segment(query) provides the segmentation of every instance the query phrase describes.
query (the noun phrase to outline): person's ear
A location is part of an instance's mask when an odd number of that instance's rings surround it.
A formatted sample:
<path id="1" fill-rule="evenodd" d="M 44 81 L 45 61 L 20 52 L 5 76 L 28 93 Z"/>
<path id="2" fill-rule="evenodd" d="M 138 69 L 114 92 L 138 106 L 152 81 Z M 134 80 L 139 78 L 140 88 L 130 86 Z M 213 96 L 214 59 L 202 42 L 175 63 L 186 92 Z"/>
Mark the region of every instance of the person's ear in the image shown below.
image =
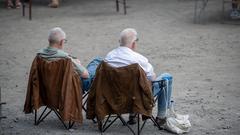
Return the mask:
<path id="1" fill-rule="evenodd" d="M 132 50 L 135 50 L 136 48 L 136 42 L 133 42 L 132 45 Z"/>
<path id="2" fill-rule="evenodd" d="M 62 49 L 63 48 L 64 40 L 61 40 L 59 44 L 59 47 Z"/>

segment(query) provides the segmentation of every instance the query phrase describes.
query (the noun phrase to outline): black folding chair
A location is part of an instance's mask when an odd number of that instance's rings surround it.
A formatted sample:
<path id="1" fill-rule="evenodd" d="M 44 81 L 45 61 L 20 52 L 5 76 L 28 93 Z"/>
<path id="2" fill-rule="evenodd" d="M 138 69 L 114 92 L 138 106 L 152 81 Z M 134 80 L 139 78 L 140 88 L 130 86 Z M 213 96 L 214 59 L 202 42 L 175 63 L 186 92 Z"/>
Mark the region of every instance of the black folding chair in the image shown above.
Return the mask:
<path id="1" fill-rule="evenodd" d="M 72 65 L 71 59 L 63 59 L 47 60 L 41 57 L 37 56 L 36 57 L 33 62 L 32 67 L 30 72 L 33 73 L 38 73 L 39 75 L 35 74 L 34 78 L 30 74 L 29 78 L 28 89 L 25 103 L 24 108 L 24 112 L 26 113 L 30 113 L 32 109 L 33 109 L 35 117 L 34 118 L 34 125 L 38 125 L 53 111 L 66 129 L 71 129 L 74 124 L 74 119 L 70 118 L 66 118 L 68 122 L 65 123 L 64 117 L 60 112 L 64 109 L 59 107 L 60 105 L 61 99 L 62 99 L 60 94 L 56 94 L 59 96 L 54 97 L 56 92 L 57 93 L 61 93 L 62 88 L 60 87 L 55 86 L 60 84 L 49 83 L 48 81 L 53 81 L 53 78 L 52 80 L 47 80 L 48 84 L 42 81 L 36 82 L 36 75 L 39 79 L 39 80 L 44 78 L 45 77 L 50 77 L 48 78 L 54 77 L 55 81 L 59 83 L 63 83 L 64 81 L 63 77 L 64 78 L 68 78 L 67 73 L 70 72 L 74 72 L 70 77 L 73 81 L 67 84 L 74 83 L 72 82 L 78 83 L 79 75 L 75 72 L 73 66 L 65 70 L 65 68 L 67 68 L 67 65 Z M 34 86 L 38 87 L 39 91 L 44 89 L 42 88 L 44 88 L 45 92 L 44 94 L 40 94 L 38 98 L 34 99 L 32 88 Z M 82 114 L 79 111 L 83 109 L 75 108 L 79 110 L 77 111 L 73 112 L 67 112 L 66 115 L 69 115 L 69 117 L 73 117 L 77 117 Z M 76 91 L 80 91 L 83 89 L 76 87 L 77 88 L 72 87 L 72 89 L 67 89 L 71 94 L 67 93 L 68 95 L 75 94 Z M 76 100 L 73 98 L 64 97 L 69 98 L 64 100 L 69 100 L 73 101 L 70 103 L 80 100 L 82 100 L 82 97 L 78 96 L 77 95 Z M 34 102 L 35 100 L 42 101 L 39 103 L 39 107 L 44 106 L 44 109 L 41 111 L 38 106 L 34 106 Z M 45 73 L 49 73 L 48 76 L 41 75 L 43 70 Z M 59 67 L 58 69 L 54 69 L 48 68 L 52 66 Z M 55 77 L 56 74 L 57 73 L 62 74 L 62 76 L 59 76 Z M 64 65 L 61 69 L 59 65 Z M 41 71 L 39 67 L 43 67 Z M 75 116 L 71 116 L 69 114 L 70 113 Z M 75 113 L 80 113 L 76 116 L 75 115 L 77 114 Z M 73 106 L 77 108 L 77 105 Z M 32 68 L 36 66 L 38 67 L 34 68 Z M 39 85 L 35 85 L 38 84 L 39 82 Z M 39 88 L 41 87 L 42 89 Z M 79 94 L 82 92 L 78 93 Z"/>
<path id="2" fill-rule="evenodd" d="M 101 133 L 105 132 L 118 118 L 121 121 L 124 126 L 128 126 L 126 127 L 134 134 L 132 135 L 136 135 L 136 134 L 132 128 L 124 119 L 120 114 L 116 114 L 114 115 L 108 115 L 106 119 L 106 120 L 103 121 L 97 120 L 98 124 L 98 128 L 101 132 Z M 149 119 L 153 122 L 154 126 L 157 126 L 159 130 L 161 130 L 164 128 L 160 127 L 160 126 L 156 121 L 153 115 L 149 118 L 148 118 L 144 119 L 141 125 L 141 122 L 140 124 L 141 119 L 140 118 L 141 114 L 136 114 L 137 120 L 137 135 L 141 135 L 140 134 L 146 123 L 148 119 Z M 158 81 L 153 81 L 152 84 L 154 83 L 158 83 L 160 89 L 166 89 L 166 81 L 164 80 L 160 80 Z M 154 96 L 154 103 L 156 103 L 157 99 L 157 97 L 158 93 L 157 92 Z M 153 84 L 152 86 L 152 91 L 153 89 Z M 110 118 L 113 118 L 111 121 Z"/>

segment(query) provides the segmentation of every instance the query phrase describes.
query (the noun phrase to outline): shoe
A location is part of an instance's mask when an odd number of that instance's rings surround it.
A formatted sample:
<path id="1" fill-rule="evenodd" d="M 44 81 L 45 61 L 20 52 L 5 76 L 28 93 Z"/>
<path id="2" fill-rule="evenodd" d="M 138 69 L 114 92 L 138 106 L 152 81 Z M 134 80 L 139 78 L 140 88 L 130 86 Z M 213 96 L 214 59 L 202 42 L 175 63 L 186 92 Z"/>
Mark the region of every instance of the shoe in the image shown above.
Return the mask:
<path id="1" fill-rule="evenodd" d="M 11 0 L 7 0 L 7 9 L 11 9 L 15 7 L 14 6 Z"/>
<path id="2" fill-rule="evenodd" d="M 158 124 L 159 127 L 163 126 L 166 122 L 166 118 L 160 119 L 162 118 L 156 117 L 156 119 L 155 119 L 157 124 Z"/>
<path id="3" fill-rule="evenodd" d="M 132 125 L 136 124 L 137 122 L 136 117 L 134 116 L 129 116 L 129 122 L 128 120 L 127 124 Z"/>
<path id="4" fill-rule="evenodd" d="M 240 19 L 240 12 L 236 10 L 233 10 L 230 14 L 231 19 Z"/>
<path id="5" fill-rule="evenodd" d="M 59 6 L 59 1 L 57 0 L 52 0 L 52 1 L 48 6 L 52 8 L 58 8 Z"/>
<path id="6" fill-rule="evenodd" d="M 16 1 L 16 7 L 17 9 L 21 7 L 21 2 L 20 1 Z"/>

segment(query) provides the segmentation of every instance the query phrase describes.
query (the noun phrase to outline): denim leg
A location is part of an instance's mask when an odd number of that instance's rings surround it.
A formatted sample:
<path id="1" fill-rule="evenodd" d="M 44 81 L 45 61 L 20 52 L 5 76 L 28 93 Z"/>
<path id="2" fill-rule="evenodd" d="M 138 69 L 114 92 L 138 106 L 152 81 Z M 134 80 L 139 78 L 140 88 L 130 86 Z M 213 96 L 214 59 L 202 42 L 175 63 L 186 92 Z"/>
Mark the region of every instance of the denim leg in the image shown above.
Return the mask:
<path id="1" fill-rule="evenodd" d="M 98 66 L 103 60 L 103 58 L 99 57 L 94 58 L 87 66 L 87 69 L 89 73 L 90 78 L 92 78 L 92 80 L 95 76 L 96 70 Z"/>
<path id="2" fill-rule="evenodd" d="M 165 80 L 166 82 L 166 88 L 160 89 L 158 85 L 159 84 L 153 84 L 154 89 L 153 94 L 156 95 L 157 93 L 158 99 L 158 112 L 157 116 L 161 118 L 162 118 L 166 117 L 167 113 L 167 109 L 170 107 L 171 101 L 172 85 L 172 75 L 171 75 L 167 73 L 163 73 L 165 74 L 161 74 L 159 77 L 158 76 L 156 80 Z"/>
<path id="3" fill-rule="evenodd" d="M 83 78 L 81 77 L 82 84 L 82 88 L 83 92 L 85 92 L 89 90 L 91 83 L 91 78 Z"/>
<path id="4" fill-rule="evenodd" d="M 99 57 L 94 58 L 87 66 L 87 69 L 89 74 L 89 78 L 85 79 L 86 78 L 81 78 L 82 81 L 83 91 L 88 91 L 95 76 L 96 70 L 99 64 L 102 62 L 103 58 Z"/>

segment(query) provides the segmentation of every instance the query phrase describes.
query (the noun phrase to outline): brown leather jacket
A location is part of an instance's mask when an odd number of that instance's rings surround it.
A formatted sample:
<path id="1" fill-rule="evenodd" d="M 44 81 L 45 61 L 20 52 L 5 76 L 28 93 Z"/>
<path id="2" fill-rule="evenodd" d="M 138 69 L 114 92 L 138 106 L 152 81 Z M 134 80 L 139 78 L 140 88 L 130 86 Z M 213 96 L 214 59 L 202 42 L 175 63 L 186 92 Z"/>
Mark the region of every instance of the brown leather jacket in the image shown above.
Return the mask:
<path id="1" fill-rule="evenodd" d="M 70 120 L 81 123 L 83 119 L 82 114 L 82 94 L 81 83 L 79 75 L 75 71 L 73 67 L 72 63 L 70 59 L 64 58 L 53 60 L 50 61 L 38 56 L 34 60 L 30 72 L 28 86 L 25 103 L 24 108 L 24 113 L 31 113 L 33 110 L 38 109 L 42 106 L 47 106 L 50 108 L 54 108 L 59 110 L 61 116 L 64 121 L 68 121 Z"/>
<path id="2" fill-rule="evenodd" d="M 102 62 L 99 66 L 96 72 L 96 76 L 91 87 L 88 97 L 87 108 L 87 118 L 92 119 L 97 116 L 102 121 L 106 115 L 110 114 L 114 114 L 135 113 L 139 113 L 146 116 L 151 116 L 154 102 L 153 99 L 151 87 L 150 83 L 147 79 L 145 73 L 142 69 L 138 64 L 134 64 L 124 67 L 114 68 L 109 65 L 105 62 Z"/>

